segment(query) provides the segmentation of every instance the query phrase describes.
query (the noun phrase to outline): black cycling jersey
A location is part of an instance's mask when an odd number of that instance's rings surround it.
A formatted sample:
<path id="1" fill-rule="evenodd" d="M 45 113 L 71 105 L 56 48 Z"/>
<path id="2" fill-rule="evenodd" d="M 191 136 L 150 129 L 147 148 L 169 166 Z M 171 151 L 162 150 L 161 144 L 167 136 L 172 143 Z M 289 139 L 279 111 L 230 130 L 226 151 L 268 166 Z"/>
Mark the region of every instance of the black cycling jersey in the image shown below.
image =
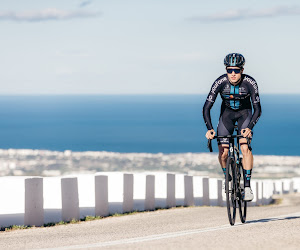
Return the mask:
<path id="1" fill-rule="evenodd" d="M 213 128 L 211 121 L 210 111 L 217 97 L 218 93 L 220 93 L 222 100 L 222 105 L 221 110 L 228 109 L 235 111 L 244 110 L 246 109 L 251 110 L 251 102 L 254 110 L 251 119 L 246 127 L 252 130 L 254 126 L 257 122 L 261 114 L 261 108 L 259 95 L 258 91 L 258 87 L 256 82 L 250 75 L 242 74 L 240 82 L 236 85 L 232 85 L 229 80 L 226 73 L 217 79 L 212 86 L 205 103 L 203 109 L 203 114 L 204 120 L 208 130 L 214 129 Z"/>

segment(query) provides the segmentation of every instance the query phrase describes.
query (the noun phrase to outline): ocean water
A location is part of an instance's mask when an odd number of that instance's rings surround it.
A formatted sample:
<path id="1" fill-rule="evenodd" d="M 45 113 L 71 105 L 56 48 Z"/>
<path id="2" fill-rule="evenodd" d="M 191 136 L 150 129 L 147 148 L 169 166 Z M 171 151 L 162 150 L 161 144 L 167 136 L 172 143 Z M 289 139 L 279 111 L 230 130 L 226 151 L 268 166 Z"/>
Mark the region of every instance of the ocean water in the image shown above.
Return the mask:
<path id="1" fill-rule="evenodd" d="M 146 152 L 155 153 L 208 152 L 207 141 L 205 137 L 206 129 L 202 116 L 202 109 L 206 95 L 182 95 L 98 96 L 0 96 L 0 148 L 5 149 L 43 149 L 61 151 L 67 150 L 80 151 Z M 254 130 L 254 138 L 252 144 L 254 154 L 273 155 L 300 155 L 300 134 L 298 130 L 300 126 L 300 95 L 262 95 L 262 116 Z M 215 129 L 217 126 L 220 109 L 220 96 L 212 111 L 212 119 Z M 217 149 L 216 141 L 212 148 Z"/>

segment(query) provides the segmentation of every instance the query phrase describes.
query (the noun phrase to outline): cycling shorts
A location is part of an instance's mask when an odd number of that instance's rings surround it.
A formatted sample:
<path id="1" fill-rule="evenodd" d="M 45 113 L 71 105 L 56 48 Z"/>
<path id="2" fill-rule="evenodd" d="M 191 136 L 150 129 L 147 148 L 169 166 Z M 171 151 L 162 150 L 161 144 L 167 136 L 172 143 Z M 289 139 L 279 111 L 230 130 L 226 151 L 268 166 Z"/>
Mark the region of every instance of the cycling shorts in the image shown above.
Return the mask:
<path id="1" fill-rule="evenodd" d="M 219 122 L 217 130 L 217 135 L 219 136 L 223 136 L 232 135 L 234 131 L 234 127 L 237 121 L 238 128 L 238 132 L 239 136 L 241 134 L 241 130 L 247 128 L 252 117 L 252 110 L 250 109 L 234 110 L 224 107 L 226 108 L 222 108 L 219 120 Z M 223 139 L 218 139 L 218 144 L 229 144 L 229 139 L 227 138 L 221 138 Z"/>

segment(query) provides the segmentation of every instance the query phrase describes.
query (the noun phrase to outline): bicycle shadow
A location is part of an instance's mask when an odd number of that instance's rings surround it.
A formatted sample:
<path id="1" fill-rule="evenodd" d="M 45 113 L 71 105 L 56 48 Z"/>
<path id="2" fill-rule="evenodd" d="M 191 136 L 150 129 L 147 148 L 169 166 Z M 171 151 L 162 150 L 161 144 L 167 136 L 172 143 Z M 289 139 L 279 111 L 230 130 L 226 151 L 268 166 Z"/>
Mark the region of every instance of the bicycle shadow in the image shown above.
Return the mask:
<path id="1" fill-rule="evenodd" d="M 264 223 L 278 221 L 289 220 L 300 219 L 300 216 L 286 216 L 288 217 L 276 218 L 272 218 L 260 219 L 256 220 L 246 221 L 246 224 Z"/>

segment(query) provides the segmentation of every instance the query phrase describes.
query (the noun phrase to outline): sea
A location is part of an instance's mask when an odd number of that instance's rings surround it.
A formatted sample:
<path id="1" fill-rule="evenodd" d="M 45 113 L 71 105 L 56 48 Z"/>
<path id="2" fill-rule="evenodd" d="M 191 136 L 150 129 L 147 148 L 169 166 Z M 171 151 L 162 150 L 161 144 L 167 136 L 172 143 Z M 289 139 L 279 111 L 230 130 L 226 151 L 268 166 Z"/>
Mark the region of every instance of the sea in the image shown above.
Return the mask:
<path id="1" fill-rule="evenodd" d="M 107 151 L 125 153 L 129 152 L 166 153 L 191 153 L 208 152 L 207 141 L 205 137 L 206 129 L 202 115 L 202 108 L 207 95 L 72 95 L 42 95 L 40 96 L 0 96 L 0 149 L 37 149 L 59 151 L 71 150 L 76 151 Z M 254 129 L 252 145 L 254 154 L 265 155 L 283 155 L 300 156 L 300 132 L 300 95 L 261 95 L 262 115 Z M 213 126 L 217 127 L 221 101 L 219 96 L 217 101 L 211 111 Z M 217 152 L 217 142 L 213 141 L 213 150 Z"/>

